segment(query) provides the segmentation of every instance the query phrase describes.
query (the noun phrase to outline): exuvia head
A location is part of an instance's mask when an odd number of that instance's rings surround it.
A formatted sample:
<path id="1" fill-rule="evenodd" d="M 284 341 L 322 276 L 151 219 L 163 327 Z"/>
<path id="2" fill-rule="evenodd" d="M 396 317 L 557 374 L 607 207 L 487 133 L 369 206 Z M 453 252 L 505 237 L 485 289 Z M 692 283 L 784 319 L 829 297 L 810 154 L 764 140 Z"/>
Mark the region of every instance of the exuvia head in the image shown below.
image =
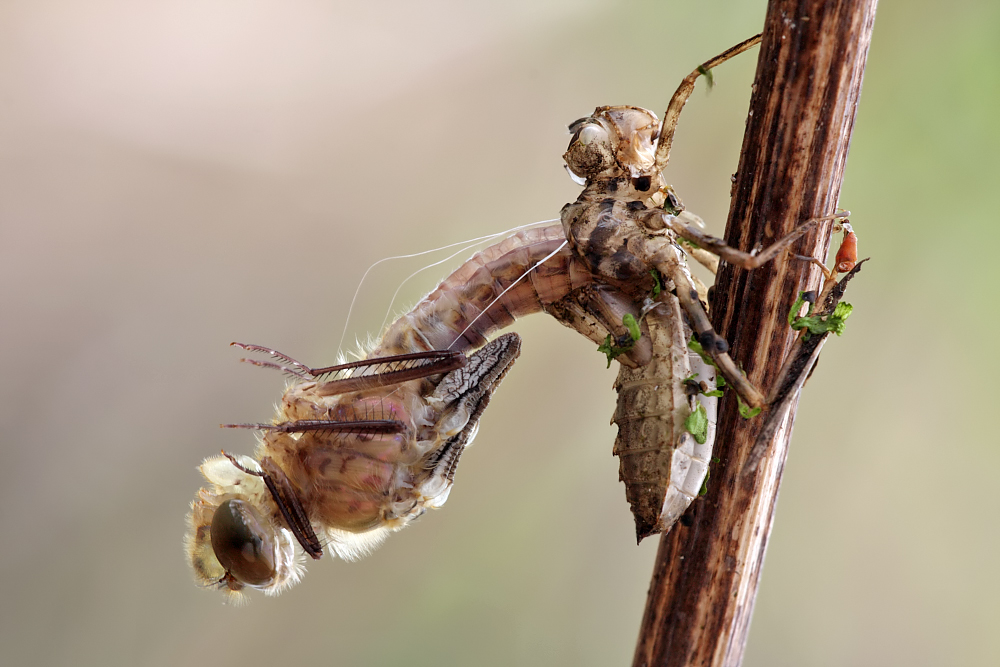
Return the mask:
<path id="1" fill-rule="evenodd" d="M 656 143 L 661 125 L 655 114 L 645 109 L 631 106 L 598 107 L 591 116 L 577 120 L 568 127 L 572 137 L 564 157 L 568 170 L 577 182 L 626 177 L 634 180 L 649 177 L 656 180 L 655 167 Z"/>

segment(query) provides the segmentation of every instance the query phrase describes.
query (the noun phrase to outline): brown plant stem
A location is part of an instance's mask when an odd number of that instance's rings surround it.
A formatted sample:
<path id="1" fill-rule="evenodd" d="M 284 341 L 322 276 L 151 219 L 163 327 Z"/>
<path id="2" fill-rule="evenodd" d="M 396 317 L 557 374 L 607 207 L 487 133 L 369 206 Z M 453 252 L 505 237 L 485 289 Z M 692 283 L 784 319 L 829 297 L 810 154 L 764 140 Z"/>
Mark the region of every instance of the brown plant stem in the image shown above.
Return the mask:
<path id="1" fill-rule="evenodd" d="M 771 0 L 768 6 L 748 119 L 725 237 L 729 244 L 745 250 L 768 245 L 792 231 L 798 222 L 836 211 L 875 16 L 876 0 Z M 797 404 L 796 400 L 754 476 L 739 474 L 763 419 L 744 420 L 730 391 L 721 406 L 715 454 L 721 461 L 713 466 L 708 495 L 693 504 L 686 517 L 661 539 L 633 664 L 637 667 L 666 666 L 733 666 L 741 664 Z M 714 328 L 730 342 L 734 357 L 754 384 L 768 391 L 795 337 L 785 318 L 799 291 L 817 287 L 821 277 L 816 266 L 787 256 L 750 272 L 724 264 L 719 273 L 711 309 Z M 827 223 L 798 242 L 791 252 L 825 258 L 830 244 L 831 225 Z"/>

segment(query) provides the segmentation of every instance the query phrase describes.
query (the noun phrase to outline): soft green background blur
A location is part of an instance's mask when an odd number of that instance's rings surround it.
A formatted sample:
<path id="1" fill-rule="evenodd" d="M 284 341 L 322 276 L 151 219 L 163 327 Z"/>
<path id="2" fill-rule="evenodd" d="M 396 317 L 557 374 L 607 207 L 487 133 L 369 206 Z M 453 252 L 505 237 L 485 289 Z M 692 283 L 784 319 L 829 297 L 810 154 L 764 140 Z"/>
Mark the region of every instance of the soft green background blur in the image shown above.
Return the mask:
<path id="1" fill-rule="evenodd" d="M 186 0 L 9 0 L 0 5 L 0 508 L 0 663 L 14 665 L 627 665 L 631 659 L 657 540 L 636 546 L 612 447 L 613 375 L 590 344 L 541 315 L 519 322 L 525 353 L 486 414 L 476 445 L 464 458 L 451 501 L 359 563 L 316 562 L 298 588 L 236 609 L 193 585 L 181 549 L 185 512 L 200 482 L 194 466 L 221 448 L 250 453 L 252 434 L 218 430 L 220 421 L 267 421 L 284 384 L 277 374 L 239 364 L 231 339 L 267 344 L 314 364 L 332 362 L 354 289 L 370 263 L 554 216 L 577 192 L 561 167 L 566 124 L 601 104 L 637 104 L 661 112 L 678 81 L 696 64 L 760 29 L 765 2 L 730 1 L 493 3 Z M 998 442 L 998 191 L 1000 170 L 1000 5 L 994 2 L 882 0 L 842 196 L 871 262 L 850 289 L 856 309 L 844 338 L 832 341 L 802 401 L 748 646 L 746 665 L 1000 665 Z M 711 95 L 699 88 L 682 119 L 668 176 L 688 204 L 722 232 L 756 58 L 753 54 L 719 68 Z M 378 330 L 393 290 L 423 260 L 384 265 L 365 283 L 348 328 L 350 341 Z M 408 307 L 456 262 L 412 280 L 393 310 Z"/>

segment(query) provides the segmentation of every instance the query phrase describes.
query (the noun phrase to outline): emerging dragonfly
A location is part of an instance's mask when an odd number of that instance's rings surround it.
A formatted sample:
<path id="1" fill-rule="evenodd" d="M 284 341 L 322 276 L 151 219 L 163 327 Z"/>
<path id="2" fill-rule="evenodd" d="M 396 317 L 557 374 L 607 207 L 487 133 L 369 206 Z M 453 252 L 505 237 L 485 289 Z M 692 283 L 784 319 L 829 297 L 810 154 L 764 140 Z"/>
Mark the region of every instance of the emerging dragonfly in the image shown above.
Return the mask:
<path id="1" fill-rule="evenodd" d="M 472 257 L 406 315 L 390 325 L 366 360 L 315 370 L 266 347 L 241 346 L 272 358 L 252 363 L 281 369 L 299 380 L 286 390 L 274 424 L 241 425 L 264 432 L 255 459 L 227 454 L 206 460 L 200 469 L 210 485 L 200 490 L 189 515 L 188 554 L 198 583 L 238 596 L 246 586 L 274 595 L 300 580 L 306 555 L 318 560 L 325 548 L 344 558 L 360 557 L 429 508 L 440 507 L 447 499 L 460 455 L 475 435 L 483 409 L 520 350 L 519 336 L 506 333 L 487 343 L 490 335 L 524 315 L 544 310 L 597 343 L 620 364 L 616 446 L 639 538 L 668 529 L 702 488 L 711 454 L 717 391 L 716 369 L 751 408 L 764 406 L 766 398 L 743 377 L 727 354 L 728 344 L 711 329 L 702 301 L 705 289 L 688 273 L 686 254 L 714 269 L 720 258 L 748 269 L 762 265 L 821 222 L 843 217 L 837 214 L 811 220 L 758 254 L 743 253 L 702 232 L 662 177 L 676 123 L 698 76 L 760 42 L 757 35 L 703 64 L 681 83 L 660 123 L 652 112 L 635 107 L 602 107 L 569 127 L 573 136 L 564 158 L 571 175 L 585 187 L 576 202 L 564 206 L 560 224 L 522 231 Z"/>

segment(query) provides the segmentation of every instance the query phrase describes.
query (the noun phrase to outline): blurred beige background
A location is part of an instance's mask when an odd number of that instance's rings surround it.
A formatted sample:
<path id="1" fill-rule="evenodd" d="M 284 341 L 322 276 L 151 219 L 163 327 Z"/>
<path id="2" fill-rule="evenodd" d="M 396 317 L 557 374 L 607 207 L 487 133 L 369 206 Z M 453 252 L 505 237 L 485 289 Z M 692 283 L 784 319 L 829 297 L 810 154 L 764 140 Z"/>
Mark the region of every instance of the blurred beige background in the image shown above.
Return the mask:
<path id="1" fill-rule="evenodd" d="M 631 658 L 657 540 L 636 547 L 612 448 L 613 374 L 587 342 L 540 315 L 520 323 L 525 353 L 487 413 L 476 445 L 464 458 L 450 502 L 358 564 L 323 559 L 292 591 L 236 609 L 193 585 L 180 548 L 187 506 L 201 482 L 194 466 L 221 448 L 250 453 L 252 435 L 217 429 L 221 421 L 267 421 L 284 384 L 279 375 L 239 364 L 230 340 L 268 344 L 313 364 L 331 363 L 358 279 L 372 262 L 555 216 L 576 191 L 561 167 L 566 124 L 601 104 L 638 104 L 661 112 L 675 85 L 696 64 L 760 29 L 764 0 L 506 3 L 181 0 L 8 1 L 0 4 L 0 423 L 0 532 L 0 663 L 14 665 L 625 665 Z M 844 338 L 832 341 L 802 401 L 747 653 L 746 666 L 1000 664 L 998 548 L 997 344 L 1000 148 L 1000 7 L 995 3 L 882 0 L 842 198 L 871 262 L 850 289 L 855 313 Z M 668 176 L 689 205 L 722 232 L 755 62 L 754 55 L 720 67 L 713 92 L 697 91 L 682 120 Z M 383 264 L 365 284 L 347 330 L 351 341 L 378 329 L 395 286 L 421 262 Z M 394 310 L 409 306 L 448 272 L 440 266 L 411 281 Z"/>

